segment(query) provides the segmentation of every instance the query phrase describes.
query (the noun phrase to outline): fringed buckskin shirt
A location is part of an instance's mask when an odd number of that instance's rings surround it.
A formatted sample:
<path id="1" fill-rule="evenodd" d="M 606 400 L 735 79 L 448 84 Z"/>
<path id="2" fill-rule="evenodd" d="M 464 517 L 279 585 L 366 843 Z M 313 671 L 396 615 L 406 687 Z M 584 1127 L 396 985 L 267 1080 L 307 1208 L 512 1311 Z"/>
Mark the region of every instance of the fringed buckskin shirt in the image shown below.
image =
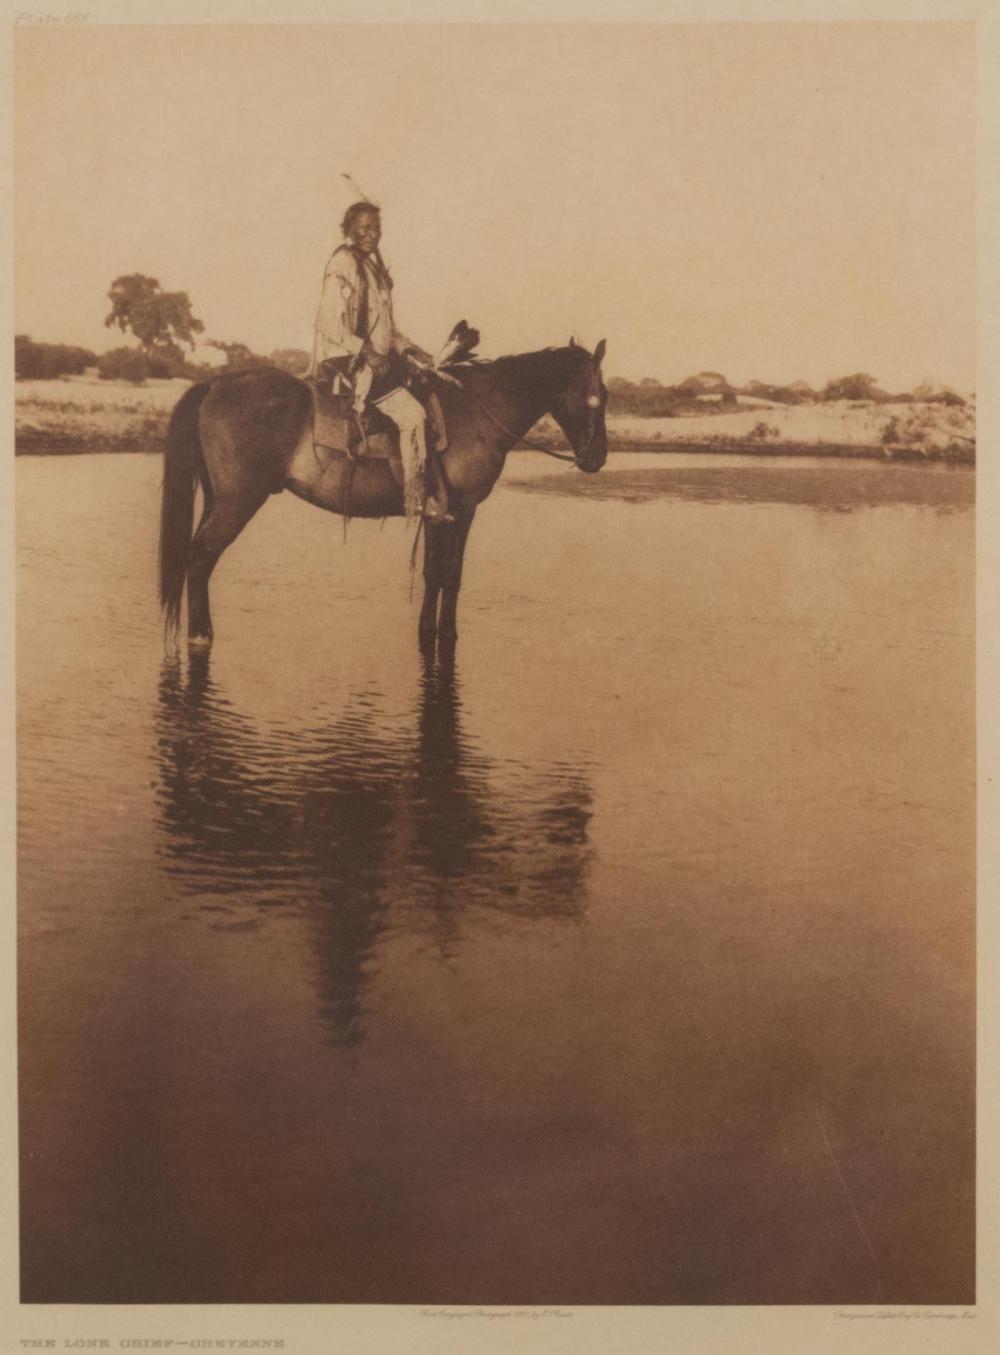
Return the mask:
<path id="1" fill-rule="evenodd" d="M 402 354 L 412 344 L 395 326 L 392 307 L 392 280 L 378 254 L 364 255 L 345 242 L 333 253 L 325 271 L 322 294 L 315 323 L 313 361 L 314 368 L 325 359 L 358 355 L 367 342 L 375 353 L 384 356 L 392 352 Z"/>

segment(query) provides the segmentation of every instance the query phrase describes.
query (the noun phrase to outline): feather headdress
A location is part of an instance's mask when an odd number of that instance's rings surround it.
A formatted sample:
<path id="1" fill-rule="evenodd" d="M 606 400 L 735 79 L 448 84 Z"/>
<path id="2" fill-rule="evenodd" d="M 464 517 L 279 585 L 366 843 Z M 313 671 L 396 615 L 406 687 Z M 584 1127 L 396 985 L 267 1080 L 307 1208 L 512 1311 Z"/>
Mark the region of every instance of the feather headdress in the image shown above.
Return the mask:
<path id="1" fill-rule="evenodd" d="M 340 177 L 345 180 L 355 194 L 357 202 L 361 202 L 368 203 L 377 208 L 381 207 L 377 200 L 364 192 L 353 178 L 347 173 L 341 172 Z"/>

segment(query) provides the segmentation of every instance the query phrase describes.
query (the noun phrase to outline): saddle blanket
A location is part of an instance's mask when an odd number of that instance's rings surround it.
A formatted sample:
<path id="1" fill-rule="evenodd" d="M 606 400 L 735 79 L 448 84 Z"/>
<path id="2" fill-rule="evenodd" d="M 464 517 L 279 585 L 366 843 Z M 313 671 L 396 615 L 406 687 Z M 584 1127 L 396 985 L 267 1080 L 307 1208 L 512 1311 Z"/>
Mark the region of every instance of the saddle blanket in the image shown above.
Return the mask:
<path id="1" fill-rule="evenodd" d="M 326 384 L 310 380 L 306 382 L 311 392 L 313 406 L 313 446 L 354 458 L 365 455 L 382 459 L 399 456 L 398 431 L 393 423 L 375 409 L 365 409 L 360 426 L 350 398 L 333 395 Z"/>
<path id="2" fill-rule="evenodd" d="M 326 383 L 307 380 L 313 403 L 313 446 L 354 458 L 365 456 L 382 459 L 400 456 L 398 430 L 393 422 L 374 407 L 367 407 L 362 414 L 360 426 L 350 398 L 333 394 Z M 430 392 L 426 398 L 428 409 L 427 431 L 429 449 L 440 453 L 448 446 L 443 414 L 436 394 Z"/>

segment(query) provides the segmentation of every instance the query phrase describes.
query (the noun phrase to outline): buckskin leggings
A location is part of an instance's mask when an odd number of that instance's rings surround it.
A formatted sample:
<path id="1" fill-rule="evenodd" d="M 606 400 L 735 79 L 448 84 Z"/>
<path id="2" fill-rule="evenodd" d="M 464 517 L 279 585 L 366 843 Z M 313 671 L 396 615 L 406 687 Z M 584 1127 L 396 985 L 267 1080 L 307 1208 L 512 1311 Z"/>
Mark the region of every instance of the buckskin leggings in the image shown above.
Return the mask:
<path id="1" fill-rule="evenodd" d="M 405 389 L 399 387 L 373 402 L 379 410 L 392 420 L 399 429 L 404 481 L 404 505 L 407 516 L 417 516 L 422 512 L 424 504 L 424 469 L 426 461 L 425 412 L 420 402 Z"/>

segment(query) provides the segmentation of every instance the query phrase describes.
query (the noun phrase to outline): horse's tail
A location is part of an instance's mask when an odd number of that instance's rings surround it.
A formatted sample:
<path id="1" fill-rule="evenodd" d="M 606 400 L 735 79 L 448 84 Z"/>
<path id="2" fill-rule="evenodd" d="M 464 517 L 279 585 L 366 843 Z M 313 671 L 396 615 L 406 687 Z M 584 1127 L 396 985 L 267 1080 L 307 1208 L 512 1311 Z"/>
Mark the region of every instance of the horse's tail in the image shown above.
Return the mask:
<path id="1" fill-rule="evenodd" d="M 160 601 L 168 635 L 176 635 L 179 628 L 181 605 L 190 552 L 196 485 L 203 462 L 198 422 L 201 405 L 209 389 L 210 382 L 200 382 L 190 387 L 175 406 L 169 422 L 164 459 L 159 546 Z"/>

